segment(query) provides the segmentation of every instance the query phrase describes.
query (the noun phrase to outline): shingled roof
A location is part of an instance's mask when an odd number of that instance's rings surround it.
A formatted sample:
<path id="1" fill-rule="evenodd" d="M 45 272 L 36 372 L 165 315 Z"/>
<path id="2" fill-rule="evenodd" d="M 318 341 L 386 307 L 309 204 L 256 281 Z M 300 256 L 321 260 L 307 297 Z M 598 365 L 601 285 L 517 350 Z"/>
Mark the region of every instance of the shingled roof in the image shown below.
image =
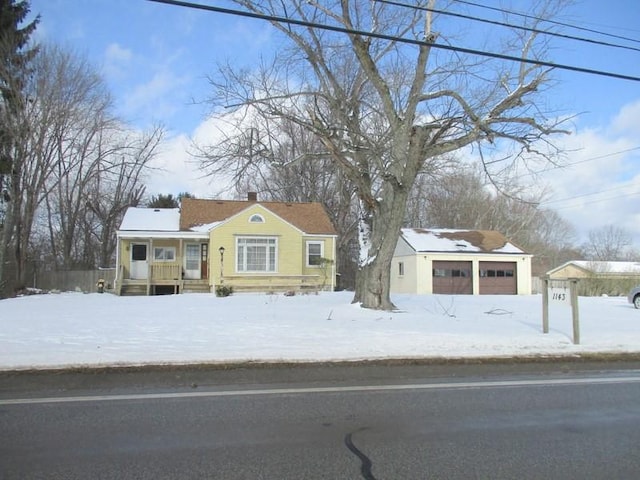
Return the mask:
<path id="1" fill-rule="evenodd" d="M 239 201 L 183 198 L 181 203 L 180 230 L 188 230 L 194 227 L 224 221 L 237 214 L 254 204 L 258 204 L 304 232 L 308 234 L 336 235 L 335 229 L 325 210 L 321 204 L 316 202 L 304 203 L 266 202 L 254 200 Z"/>

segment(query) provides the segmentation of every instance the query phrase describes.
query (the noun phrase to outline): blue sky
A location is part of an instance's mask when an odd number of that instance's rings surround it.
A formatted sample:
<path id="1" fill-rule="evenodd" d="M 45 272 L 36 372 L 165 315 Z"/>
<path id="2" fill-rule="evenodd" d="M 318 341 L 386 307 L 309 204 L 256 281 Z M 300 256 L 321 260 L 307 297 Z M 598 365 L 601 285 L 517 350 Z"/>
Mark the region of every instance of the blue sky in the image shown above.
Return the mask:
<path id="1" fill-rule="evenodd" d="M 134 125 L 142 128 L 156 122 L 164 124 L 169 133 L 158 161 L 159 170 L 149 181 L 149 194 L 189 191 L 203 197 L 219 195 L 219 187 L 200 178 L 187 161 L 185 150 L 189 136 L 205 136 L 212 126 L 206 122 L 207 107 L 201 103 L 209 93 L 206 75 L 212 73 L 217 62 L 227 61 L 249 68 L 278 47 L 278 38 L 266 22 L 154 3 L 146 0 L 31 0 L 32 13 L 42 15 L 37 40 L 57 42 L 87 56 L 103 73 L 114 96 L 117 113 Z M 636 242 L 640 246 L 640 98 L 640 83 L 571 72 L 557 72 L 558 84 L 549 93 L 546 104 L 560 114 L 580 114 L 573 122 L 575 131 L 562 142 L 570 152 L 568 166 L 537 177 L 549 190 L 547 206 L 555 209 L 575 226 L 582 237 L 591 229 L 614 223 L 634 233 Z M 615 0 L 608 2 L 585 0 L 570 7 L 559 21 L 640 40 L 640 3 L 636 0 Z M 640 77 L 640 52 L 556 39 L 549 61 L 599 70 L 611 71 Z M 599 37 L 612 43 L 624 43 L 640 49 L 640 43 L 624 42 L 615 38 Z M 593 38 L 594 34 L 566 29 L 565 33 Z M 211 5 L 230 7 L 225 1 L 201 0 Z M 485 5 L 502 6 L 498 0 L 488 0 Z M 458 11 L 470 13 L 472 8 L 461 6 Z M 445 2 L 436 2 L 441 9 Z"/>

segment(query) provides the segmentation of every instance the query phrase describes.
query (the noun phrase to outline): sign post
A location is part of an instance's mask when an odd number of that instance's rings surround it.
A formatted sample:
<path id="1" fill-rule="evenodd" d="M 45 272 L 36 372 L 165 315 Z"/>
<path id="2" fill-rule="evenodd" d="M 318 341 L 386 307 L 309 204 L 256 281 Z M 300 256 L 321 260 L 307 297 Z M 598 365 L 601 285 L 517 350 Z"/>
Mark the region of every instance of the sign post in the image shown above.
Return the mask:
<path id="1" fill-rule="evenodd" d="M 549 301 L 569 304 L 572 312 L 573 340 L 573 344 L 580 344 L 580 338 L 578 298 L 577 291 L 578 279 L 576 278 L 558 280 L 558 279 L 543 278 L 544 286 L 542 294 L 543 304 L 543 313 L 542 317 L 543 325 L 543 333 L 549 333 Z"/>
<path id="2" fill-rule="evenodd" d="M 578 307 L 577 284 L 578 280 L 574 278 L 569 280 L 570 282 L 571 310 L 572 309 L 573 336 L 573 344 L 580 344 L 579 312 Z"/>
<path id="3" fill-rule="evenodd" d="M 543 279 L 543 288 L 542 292 L 543 306 L 542 318 L 543 322 L 543 333 L 549 333 L 549 277 L 545 276 Z"/>

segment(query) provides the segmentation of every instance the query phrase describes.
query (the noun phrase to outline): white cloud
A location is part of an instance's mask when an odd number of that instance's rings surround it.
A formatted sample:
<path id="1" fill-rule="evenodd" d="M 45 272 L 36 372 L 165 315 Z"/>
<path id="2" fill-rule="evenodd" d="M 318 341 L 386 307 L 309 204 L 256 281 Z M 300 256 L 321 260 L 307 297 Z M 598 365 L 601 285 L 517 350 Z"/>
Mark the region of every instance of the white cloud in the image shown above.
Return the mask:
<path id="1" fill-rule="evenodd" d="M 167 194 L 171 193 L 175 196 L 182 192 L 188 192 L 199 198 L 209 198 L 215 196 L 215 186 L 211 185 L 209 179 L 203 178 L 192 158 L 188 152 L 190 141 L 186 135 L 179 135 L 166 140 L 163 144 L 159 154 L 152 163 L 153 172 L 147 182 L 147 191 L 148 195 Z"/>
<path id="2" fill-rule="evenodd" d="M 107 61 L 122 63 L 128 63 L 132 59 L 133 55 L 131 50 L 123 47 L 117 43 L 108 44 L 105 54 Z"/>
<path id="3" fill-rule="evenodd" d="M 176 101 L 176 97 L 182 86 L 188 84 L 189 80 L 187 76 L 180 76 L 169 70 L 163 70 L 157 72 L 147 81 L 136 86 L 124 95 L 122 106 L 123 110 L 128 116 L 132 116 L 136 119 L 144 119 L 148 122 L 155 121 L 162 121 L 176 113 L 182 106 Z"/>
<path id="4" fill-rule="evenodd" d="M 194 152 L 194 143 L 203 146 L 217 143 L 229 133 L 238 117 L 242 117 L 247 114 L 241 111 L 236 111 L 225 116 L 210 117 L 202 121 L 194 130 L 191 135 L 181 133 L 168 138 L 163 144 L 160 152 L 152 164 L 153 172 L 146 181 L 148 195 L 167 194 L 171 193 L 175 196 L 182 192 L 188 192 L 199 198 L 214 198 L 229 199 L 233 197 L 235 191 L 230 177 L 219 175 L 212 177 L 206 177 L 204 172 L 199 169 L 198 159 L 192 156 L 189 152 Z"/>
<path id="5" fill-rule="evenodd" d="M 612 130 L 621 134 L 628 135 L 632 135 L 636 138 L 640 139 L 640 100 L 624 106 L 619 113 L 614 119 L 612 123 Z"/>
<path id="6" fill-rule="evenodd" d="M 577 130 L 574 134 L 561 139 L 561 145 L 567 153 L 566 167 L 551 170 L 542 176 L 544 183 L 551 188 L 552 193 L 543 206 L 555 210 L 574 225 L 583 242 L 589 231 L 613 224 L 625 229 L 633 234 L 636 244 L 640 246 L 640 213 L 637 207 L 640 196 L 640 177 L 637 166 L 640 162 L 640 139 L 638 135 L 638 122 L 640 118 L 640 101 L 621 108 L 620 112 L 606 128 Z"/>
<path id="7" fill-rule="evenodd" d="M 167 139 L 163 144 L 161 150 L 152 165 L 153 171 L 147 182 L 147 191 L 148 195 L 166 194 L 170 193 L 175 196 L 182 192 L 188 192 L 199 198 L 228 198 L 230 187 L 229 180 L 222 177 L 205 177 L 204 172 L 199 169 L 198 162 L 189 152 L 193 150 L 191 138 L 183 133 Z M 202 122 L 194 132 L 192 138 L 203 144 L 215 141 L 219 131 L 216 119 L 209 119 Z"/>
<path id="8" fill-rule="evenodd" d="M 133 58 L 133 52 L 129 49 L 123 47 L 117 43 L 112 43 L 107 46 L 104 55 L 104 71 L 107 76 L 113 78 L 123 78 L 129 71 L 130 64 Z"/>

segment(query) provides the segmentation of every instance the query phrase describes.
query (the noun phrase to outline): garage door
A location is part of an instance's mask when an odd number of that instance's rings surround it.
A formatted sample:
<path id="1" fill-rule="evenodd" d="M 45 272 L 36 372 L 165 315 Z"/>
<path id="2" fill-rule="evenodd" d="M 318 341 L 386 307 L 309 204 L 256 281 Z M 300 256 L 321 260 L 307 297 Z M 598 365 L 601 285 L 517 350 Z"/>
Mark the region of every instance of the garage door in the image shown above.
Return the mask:
<path id="1" fill-rule="evenodd" d="M 516 262 L 480 262 L 479 265 L 480 270 L 479 289 L 479 294 L 517 294 L 517 266 Z"/>
<path id="2" fill-rule="evenodd" d="M 433 293 L 440 294 L 472 294 L 472 262 L 450 261 L 434 261 L 432 274 L 433 278 Z"/>

